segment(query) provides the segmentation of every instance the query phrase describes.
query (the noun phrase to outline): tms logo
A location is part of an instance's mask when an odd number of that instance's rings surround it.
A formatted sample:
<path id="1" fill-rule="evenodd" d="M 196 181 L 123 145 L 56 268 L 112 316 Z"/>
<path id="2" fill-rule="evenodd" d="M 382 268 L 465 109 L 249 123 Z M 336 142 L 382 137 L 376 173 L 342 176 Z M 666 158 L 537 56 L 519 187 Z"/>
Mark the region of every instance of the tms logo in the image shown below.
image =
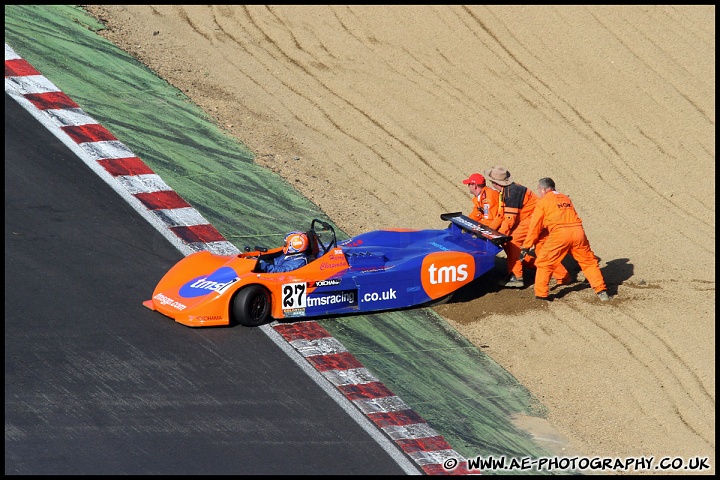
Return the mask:
<path id="1" fill-rule="evenodd" d="M 198 277 L 188 282 L 179 289 L 179 293 L 182 297 L 191 298 L 206 295 L 212 292 L 220 293 L 225 289 L 234 283 L 239 280 L 235 271 L 228 267 L 222 267 L 207 277 Z"/>
<path id="2" fill-rule="evenodd" d="M 455 282 L 462 282 L 468 278 L 467 269 L 467 265 L 463 264 L 456 266 L 447 266 L 438 268 L 433 263 L 428 267 L 429 275 L 429 280 L 431 284 L 435 285 L 435 284 Z"/>
<path id="3" fill-rule="evenodd" d="M 422 287 L 431 299 L 436 299 L 444 296 L 452 292 L 473 280 L 475 271 L 474 258 L 470 255 L 465 253 L 453 252 L 436 252 L 425 257 L 423 261 L 421 273 L 421 279 Z"/>

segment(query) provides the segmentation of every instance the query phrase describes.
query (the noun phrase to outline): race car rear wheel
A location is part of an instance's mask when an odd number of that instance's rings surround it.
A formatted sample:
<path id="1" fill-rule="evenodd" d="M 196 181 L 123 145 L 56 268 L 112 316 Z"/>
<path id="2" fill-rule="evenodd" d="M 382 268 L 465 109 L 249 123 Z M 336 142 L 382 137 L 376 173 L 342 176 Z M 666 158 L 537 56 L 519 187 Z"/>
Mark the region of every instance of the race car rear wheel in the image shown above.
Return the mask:
<path id="1" fill-rule="evenodd" d="M 231 312 L 235 321 L 244 326 L 251 327 L 259 326 L 267 322 L 270 318 L 271 306 L 271 299 L 270 294 L 267 289 L 259 285 L 250 285 L 239 290 L 234 297 Z"/>

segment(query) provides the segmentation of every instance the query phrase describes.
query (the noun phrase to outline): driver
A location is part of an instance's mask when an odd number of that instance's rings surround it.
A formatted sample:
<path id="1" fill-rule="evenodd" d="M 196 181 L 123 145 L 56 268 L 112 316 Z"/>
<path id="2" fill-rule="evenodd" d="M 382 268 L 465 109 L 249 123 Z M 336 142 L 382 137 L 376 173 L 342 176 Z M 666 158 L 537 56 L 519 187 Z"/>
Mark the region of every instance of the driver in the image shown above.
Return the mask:
<path id="1" fill-rule="evenodd" d="M 277 256 L 270 262 L 260 259 L 258 263 L 258 270 L 262 272 L 272 273 L 292 271 L 305 265 L 308 263 L 307 255 L 310 243 L 308 237 L 305 233 L 298 231 L 292 231 L 285 236 L 283 250 L 283 255 Z"/>

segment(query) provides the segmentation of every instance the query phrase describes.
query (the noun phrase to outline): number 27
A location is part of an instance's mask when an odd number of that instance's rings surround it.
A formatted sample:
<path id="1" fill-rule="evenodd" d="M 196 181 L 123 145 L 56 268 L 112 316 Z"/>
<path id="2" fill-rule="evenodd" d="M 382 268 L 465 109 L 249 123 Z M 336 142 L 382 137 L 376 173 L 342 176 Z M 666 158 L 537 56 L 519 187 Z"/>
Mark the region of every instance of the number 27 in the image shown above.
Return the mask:
<path id="1" fill-rule="evenodd" d="M 306 283 L 296 283 L 294 284 L 289 284 L 283 285 L 282 291 L 283 295 L 283 309 L 294 308 L 306 308 Z"/>

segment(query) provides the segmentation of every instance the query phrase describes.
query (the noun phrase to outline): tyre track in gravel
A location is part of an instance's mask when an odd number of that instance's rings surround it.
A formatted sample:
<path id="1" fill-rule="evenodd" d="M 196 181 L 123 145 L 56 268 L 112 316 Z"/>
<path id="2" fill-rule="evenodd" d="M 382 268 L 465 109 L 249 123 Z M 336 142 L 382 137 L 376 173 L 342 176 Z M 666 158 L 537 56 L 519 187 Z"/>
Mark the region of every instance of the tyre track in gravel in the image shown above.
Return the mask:
<path id="1" fill-rule="evenodd" d="M 608 137 L 594 126 L 593 122 L 555 92 L 551 86 L 537 75 L 502 39 L 473 12 L 469 8 L 464 7 L 467 13 L 476 21 L 479 26 L 493 41 L 527 76 L 538 82 L 541 86 L 552 94 L 552 98 L 559 102 L 552 108 L 564 121 L 590 142 L 599 142 L 610 150 L 611 154 L 604 155 L 611 164 L 616 165 L 617 170 L 625 177 L 628 182 L 639 180 L 655 195 L 654 201 L 668 204 L 683 211 L 686 215 L 705 225 L 710 226 L 696 211 L 688 209 L 666 197 L 654 187 L 653 183 L 645 179 L 641 172 L 634 170 L 627 162 L 623 161 L 623 156 Z M 713 120 L 689 98 L 677 89 L 674 90 L 696 108 L 710 123 L 714 124 Z M 631 52 L 631 48 L 627 45 L 595 15 L 591 14 L 603 27 Z M 661 78 L 663 77 L 649 65 L 633 53 L 639 62 Z M 587 134 L 583 129 L 577 127 L 573 119 L 578 118 L 591 134 Z M 534 89 L 539 99 L 545 99 L 546 96 L 540 90 Z M 631 175 L 622 174 L 622 169 L 617 167 L 618 163 L 625 169 L 629 170 Z M 523 43 L 510 34 L 508 36 L 518 43 L 519 47 L 524 47 Z M 572 113 L 572 117 L 562 111 L 563 109 L 567 109 Z M 531 50 L 525 47 L 524 52 L 528 52 Z M 492 43 L 487 45 L 492 48 Z M 527 101 L 532 105 L 535 103 Z"/>
<path id="2" fill-rule="evenodd" d="M 602 310 L 612 309 L 611 315 L 607 311 L 595 312 L 591 315 L 586 314 L 588 308 L 569 306 L 587 321 L 591 322 L 600 330 L 612 338 L 617 345 L 628 355 L 639 368 L 653 377 L 656 385 L 670 404 L 669 408 L 678 414 L 684 426 L 694 434 L 700 437 L 711 447 L 715 446 L 714 435 L 701 427 L 705 420 L 701 412 L 716 408 L 713 394 L 707 389 L 705 384 L 692 369 L 674 350 L 672 345 L 648 328 L 642 320 L 631 314 L 628 309 L 617 308 L 632 299 L 627 298 L 608 306 Z M 687 403 L 679 398 L 689 398 L 695 407 L 692 411 L 687 411 Z M 571 329 L 573 324 L 556 315 L 557 321 L 564 323 Z M 694 397 L 692 392 L 700 392 L 702 397 Z M 578 335 L 582 335 L 582 331 L 577 331 Z"/>
<path id="3" fill-rule="evenodd" d="M 277 60 L 284 60 L 297 68 L 303 74 L 312 80 L 308 83 L 316 83 L 331 96 L 338 100 L 341 108 L 349 108 L 356 112 L 365 120 L 378 129 L 393 142 L 397 143 L 411 153 L 410 163 L 416 168 L 418 160 L 422 166 L 429 169 L 433 176 L 442 174 L 439 170 L 427 161 L 425 156 L 414 147 L 403 140 L 407 135 L 407 131 L 396 134 L 390 130 L 401 128 L 398 124 L 387 124 L 383 121 L 376 118 L 370 113 L 352 100 L 345 97 L 343 93 L 333 89 L 318 76 L 305 63 L 289 52 L 295 50 L 305 53 L 322 65 L 322 61 L 313 53 L 301 47 L 296 38 L 290 34 L 291 48 L 286 48 L 280 38 L 273 37 L 273 33 L 254 21 L 249 11 L 244 9 L 249 21 L 263 37 L 272 48 L 263 48 L 266 53 Z M 336 130 L 342 132 L 345 136 L 361 145 L 368 144 L 365 140 L 354 134 L 352 129 L 345 126 L 338 122 L 333 114 L 306 94 L 300 91 L 292 84 L 282 82 L 285 87 L 308 102 L 311 106 L 323 114 L 324 119 Z M 396 165 L 388 155 L 371 143 L 368 148 L 396 175 L 402 176 L 404 167 Z M 361 171 L 358 177 L 366 176 L 381 184 L 386 182 L 387 176 L 376 176 L 377 168 Z M 448 193 L 443 191 L 436 192 L 430 191 L 427 195 L 435 201 L 437 208 L 442 209 L 442 197 Z M 265 56 L 258 56 L 253 54 L 236 38 L 223 29 L 222 31 L 256 60 L 260 60 Z M 274 13 L 272 8 L 268 7 L 268 11 L 277 19 L 279 23 L 284 24 L 283 20 Z M 223 18 L 213 15 L 213 20 L 218 26 Z M 418 180 L 411 180 L 420 189 L 423 184 Z M 190 24 L 193 29 L 198 30 L 195 26 Z M 380 201 L 385 202 L 376 196 Z"/>

